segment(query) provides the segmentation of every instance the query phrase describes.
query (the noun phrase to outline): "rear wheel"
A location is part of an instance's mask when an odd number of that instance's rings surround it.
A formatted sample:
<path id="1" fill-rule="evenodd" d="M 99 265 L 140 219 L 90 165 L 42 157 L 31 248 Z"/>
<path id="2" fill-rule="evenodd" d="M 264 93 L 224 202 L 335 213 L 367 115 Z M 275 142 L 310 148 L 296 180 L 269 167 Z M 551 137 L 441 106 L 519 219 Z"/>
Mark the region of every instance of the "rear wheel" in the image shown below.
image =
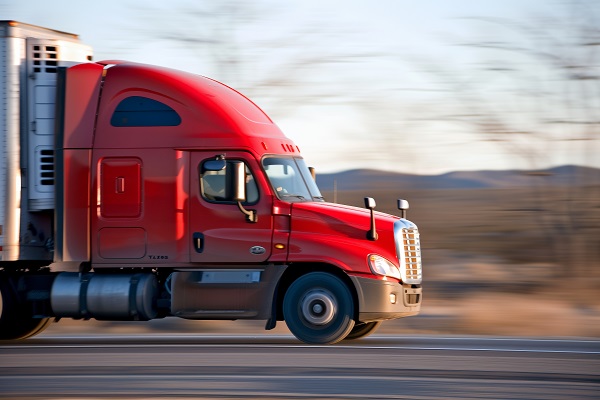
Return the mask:
<path id="1" fill-rule="evenodd" d="M 375 332 L 382 323 L 382 321 L 371 322 L 365 323 L 361 322 L 355 324 L 351 332 L 346 336 L 345 340 L 353 340 L 363 338 Z"/>
<path id="2" fill-rule="evenodd" d="M 7 340 L 24 339 L 35 335 L 46 329 L 52 322 L 50 318 L 33 318 L 30 311 L 19 301 L 18 297 L 7 280 L 0 277 L 0 340 Z"/>
<path id="3" fill-rule="evenodd" d="M 322 272 L 314 272 L 305 275 L 294 281 L 285 294 L 283 304 L 283 314 L 290 331 L 301 341 L 311 344 L 332 344 L 343 340 L 353 328 L 354 324 L 353 316 L 354 308 L 353 299 L 350 291 L 346 284 L 334 275 Z"/>

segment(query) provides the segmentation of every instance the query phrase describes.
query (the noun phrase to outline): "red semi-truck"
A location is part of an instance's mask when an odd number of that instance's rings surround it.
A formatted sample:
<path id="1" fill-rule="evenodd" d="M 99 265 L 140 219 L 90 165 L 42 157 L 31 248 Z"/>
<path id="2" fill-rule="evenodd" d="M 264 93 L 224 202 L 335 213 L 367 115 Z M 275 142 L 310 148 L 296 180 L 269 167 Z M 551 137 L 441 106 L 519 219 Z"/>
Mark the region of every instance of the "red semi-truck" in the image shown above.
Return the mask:
<path id="1" fill-rule="evenodd" d="M 260 108 L 237 91 L 208 78 L 166 68 L 121 61 L 92 62 L 92 50 L 72 34 L 11 21 L 0 21 L 1 118 L 0 124 L 0 340 L 32 337 L 60 318 L 111 320 L 148 320 L 172 316 L 200 320 L 264 319 L 268 330 L 284 319 L 293 335 L 306 343 L 323 344 L 370 335 L 383 321 L 419 314 L 422 296 L 420 243 L 417 226 L 405 218 L 408 202 L 399 200 L 400 217 L 374 212 L 375 200 L 366 197 L 365 209 L 325 202 L 299 149 Z"/>

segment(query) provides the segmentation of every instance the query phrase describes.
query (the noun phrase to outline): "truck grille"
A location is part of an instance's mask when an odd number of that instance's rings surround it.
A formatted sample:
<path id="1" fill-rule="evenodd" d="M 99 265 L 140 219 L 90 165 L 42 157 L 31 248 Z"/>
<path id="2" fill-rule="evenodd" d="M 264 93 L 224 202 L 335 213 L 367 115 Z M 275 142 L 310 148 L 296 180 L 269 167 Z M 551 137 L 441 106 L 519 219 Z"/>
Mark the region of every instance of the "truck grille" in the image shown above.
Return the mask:
<path id="1" fill-rule="evenodd" d="M 416 281 L 420 282 L 422 277 L 421 264 L 421 259 L 420 242 L 418 229 L 414 228 L 409 229 L 405 228 L 402 231 L 403 235 L 404 255 L 405 262 L 404 275 L 405 279 L 403 279 L 406 283 L 410 283 Z"/>
<path id="2" fill-rule="evenodd" d="M 403 283 L 412 284 L 420 284 L 422 280 L 422 266 L 421 259 L 420 238 L 417 226 L 411 222 L 405 219 L 397 220 L 394 227 L 396 240 L 397 252 L 400 268 L 400 274 Z"/>

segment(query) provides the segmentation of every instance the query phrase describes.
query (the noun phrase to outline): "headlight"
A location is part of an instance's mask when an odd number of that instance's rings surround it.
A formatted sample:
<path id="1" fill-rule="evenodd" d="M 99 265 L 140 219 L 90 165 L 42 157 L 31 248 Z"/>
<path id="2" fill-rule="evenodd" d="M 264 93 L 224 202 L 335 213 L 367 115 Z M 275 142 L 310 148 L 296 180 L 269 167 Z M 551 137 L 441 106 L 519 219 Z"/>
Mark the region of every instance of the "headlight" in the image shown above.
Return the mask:
<path id="1" fill-rule="evenodd" d="M 393 277 L 400 280 L 400 272 L 398 268 L 392 263 L 386 259 L 378 255 L 371 254 L 368 258 L 368 262 L 371 269 L 373 273 L 380 275 Z"/>

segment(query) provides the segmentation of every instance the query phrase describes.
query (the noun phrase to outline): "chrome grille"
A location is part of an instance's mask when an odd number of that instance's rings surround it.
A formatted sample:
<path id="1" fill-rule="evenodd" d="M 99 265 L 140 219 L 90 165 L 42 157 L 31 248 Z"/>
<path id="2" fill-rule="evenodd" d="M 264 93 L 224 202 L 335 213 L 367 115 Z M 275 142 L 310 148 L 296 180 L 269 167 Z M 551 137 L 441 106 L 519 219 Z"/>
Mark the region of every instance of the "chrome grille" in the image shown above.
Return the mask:
<path id="1" fill-rule="evenodd" d="M 410 229 L 404 228 L 402 231 L 403 235 L 404 255 L 405 262 L 403 274 L 403 281 L 410 283 L 416 281 L 420 282 L 422 277 L 421 264 L 421 259 L 420 242 L 418 228 Z"/>
<path id="2" fill-rule="evenodd" d="M 420 238 L 417 226 L 411 222 L 405 219 L 397 220 L 394 227 L 396 240 L 397 254 L 400 267 L 400 273 L 403 283 L 412 284 L 420 284 L 422 279 L 422 268 L 421 257 Z"/>

